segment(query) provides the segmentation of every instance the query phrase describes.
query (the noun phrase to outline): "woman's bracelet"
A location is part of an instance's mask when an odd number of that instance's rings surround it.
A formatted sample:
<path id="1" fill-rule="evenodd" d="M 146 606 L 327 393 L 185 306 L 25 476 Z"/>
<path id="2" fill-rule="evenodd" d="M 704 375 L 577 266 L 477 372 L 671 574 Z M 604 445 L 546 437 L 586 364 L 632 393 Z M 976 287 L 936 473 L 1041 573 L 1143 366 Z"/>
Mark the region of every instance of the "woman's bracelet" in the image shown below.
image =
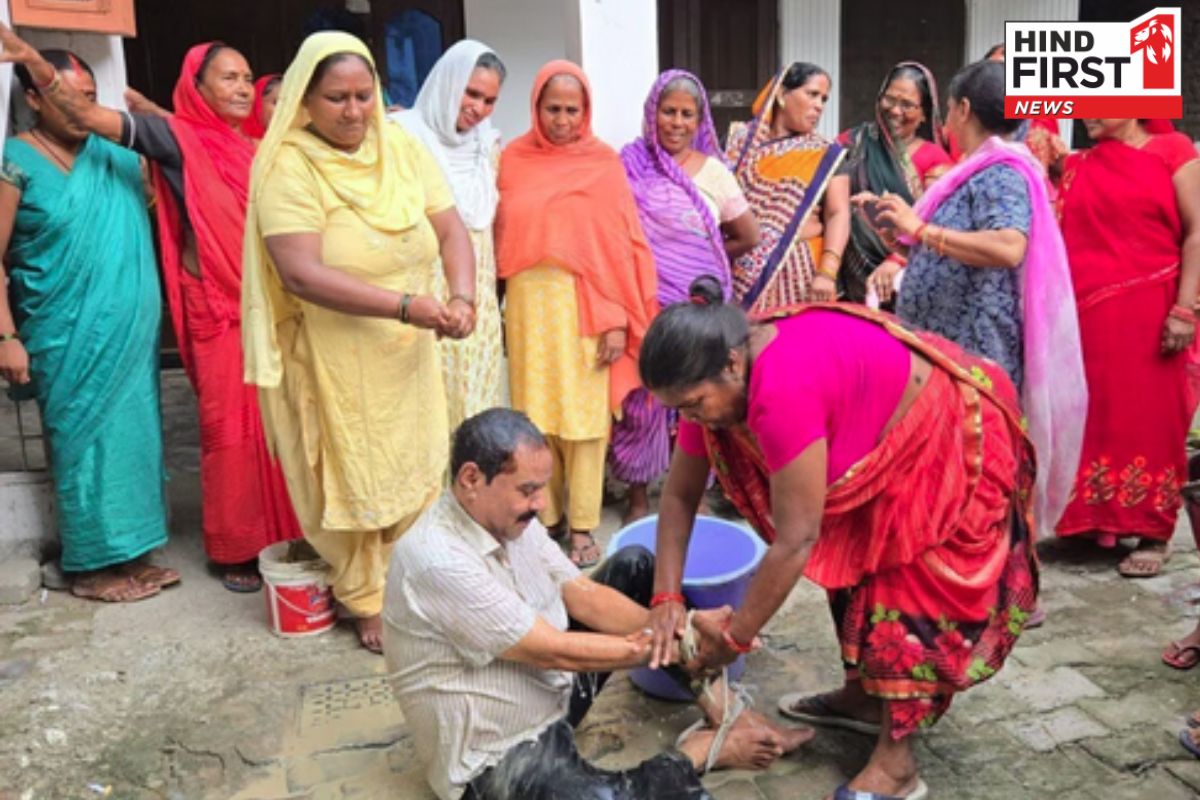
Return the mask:
<path id="1" fill-rule="evenodd" d="M 61 77 L 59 72 L 55 70 L 53 77 L 47 84 L 38 84 L 35 80 L 35 87 L 39 94 L 46 95 L 53 94 L 60 87 L 61 81 Z"/>
<path id="2" fill-rule="evenodd" d="M 451 295 L 447 303 L 457 300 L 464 302 L 474 310 L 475 308 L 475 300 L 467 295 L 457 293 Z"/>
<path id="3" fill-rule="evenodd" d="M 401 322 L 406 324 L 410 322 L 409 317 L 409 308 L 414 296 L 408 293 L 403 293 L 401 298 L 398 317 Z"/>
<path id="4" fill-rule="evenodd" d="M 831 280 L 836 282 L 838 277 L 838 272 L 827 268 L 823 266 L 818 266 L 815 271 L 819 275 L 823 276 Z"/>
<path id="5" fill-rule="evenodd" d="M 928 227 L 928 222 L 922 222 L 915 231 L 914 238 L 918 243 L 925 244 L 924 239 L 924 235 Z"/>
<path id="6" fill-rule="evenodd" d="M 1195 326 L 1197 321 L 1196 313 L 1191 309 L 1179 304 L 1175 304 L 1169 311 L 1168 316 Z"/>
<path id="7" fill-rule="evenodd" d="M 19 333 L 14 331 L 15 332 L 0 334 L 0 342 L 13 341 L 19 341 L 20 339 Z"/>
<path id="8" fill-rule="evenodd" d="M 662 592 L 653 595 L 649 607 L 653 609 L 658 606 L 668 603 L 677 603 L 681 605 L 686 605 L 686 600 L 683 594 L 679 592 Z"/>
<path id="9" fill-rule="evenodd" d="M 728 621 L 722 629 L 722 637 L 726 645 L 732 650 L 740 654 L 745 654 L 751 652 L 754 648 L 753 641 L 749 644 L 743 644 L 737 641 L 733 636 L 731 632 L 731 621 Z"/>
<path id="10" fill-rule="evenodd" d="M 836 261 L 839 267 L 842 261 L 842 254 L 832 249 L 827 248 L 822 251 L 822 256 L 828 255 L 833 257 Z"/>
<path id="11" fill-rule="evenodd" d="M 939 256 L 945 256 L 945 248 L 946 244 L 947 230 L 945 226 L 940 226 L 938 233 L 938 243 L 936 247 L 936 250 Z"/>

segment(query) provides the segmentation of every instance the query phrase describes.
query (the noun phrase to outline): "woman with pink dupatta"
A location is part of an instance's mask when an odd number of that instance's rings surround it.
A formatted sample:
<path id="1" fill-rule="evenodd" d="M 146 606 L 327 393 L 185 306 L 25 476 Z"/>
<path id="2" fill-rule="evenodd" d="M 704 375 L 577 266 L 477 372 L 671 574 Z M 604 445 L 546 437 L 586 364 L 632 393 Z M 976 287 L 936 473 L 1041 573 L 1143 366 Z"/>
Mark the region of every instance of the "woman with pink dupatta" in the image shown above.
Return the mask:
<path id="1" fill-rule="evenodd" d="M 1079 460 L 1087 402 L 1078 320 L 1064 246 L 1048 197 L 1042 169 L 1025 148 L 1001 138 L 1020 122 L 1004 118 L 1004 68 L 1000 63 L 984 61 L 964 67 L 950 83 L 947 122 L 968 156 L 938 180 L 913 208 L 895 194 L 855 196 L 856 203 L 876 201 L 881 232 L 908 249 L 908 266 L 901 272 L 891 259 L 874 272 L 868 282 L 883 302 L 891 298 L 904 275 L 897 302 L 897 315 L 910 325 L 936 333 L 1001 365 L 1014 380 L 1037 454 L 1037 478 L 1033 508 L 1037 533 L 1049 536 L 1067 504 Z"/>

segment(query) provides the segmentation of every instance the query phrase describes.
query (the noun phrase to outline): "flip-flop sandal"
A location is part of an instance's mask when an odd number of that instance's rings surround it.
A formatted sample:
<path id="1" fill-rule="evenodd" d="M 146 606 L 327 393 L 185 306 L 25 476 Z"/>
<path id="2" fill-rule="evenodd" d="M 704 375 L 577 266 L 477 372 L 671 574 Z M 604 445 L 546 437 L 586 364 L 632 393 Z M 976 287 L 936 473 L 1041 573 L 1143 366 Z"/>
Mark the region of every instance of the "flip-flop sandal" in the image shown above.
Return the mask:
<path id="1" fill-rule="evenodd" d="M 1195 757 L 1200 758 L 1200 749 L 1192 739 L 1191 732 L 1192 728 L 1185 728 L 1179 732 L 1178 739 L 1181 745 L 1190 753 Z"/>
<path id="2" fill-rule="evenodd" d="M 841 715 L 832 709 L 825 698 L 826 694 L 806 695 L 800 692 L 783 695 L 778 702 L 778 710 L 784 716 L 793 720 L 813 725 L 838 728 L 868 735 L 877 736 L 880 731 L 880 724 Z M 812 711 L 799 711 L 794 707 L 802 702 Z"/>
<path id="3" fill-rule="evenodd" d="M 1168 552 L 1161 551 L 1135 550 L 1123 559 L 1117 568 L 1118 573 L 1123 577 L 1134 579 L 1157 577 L 1170 557 Z M 1139 562 L 1149 566 L 1152 570 L 1144 571 L 1133 566 Z"/>
<path id="4" fill-rule="evenodd" d="M 1171 641 L 1162 654 L 1162 662 L 1175 669 L 1183 671 L 1190 670 L 1200 662 L 1200 645 L 1183 645 L 1176 641 Z"/>
<path id="5" fill-rule="evenodd" d="M 599 546 L 592 535 L 593 534 L 587 533 L 588 542 L 579 547 L 572 541 L 568 546 L 569 550 L 568 557 L 575 566 L 580 569 L 589 568 L 598 564 L 602 556 Z M 590 558 L 583 558 L 582 554 L 589 549 L 594 549 L 595 554 Z M 569 534 L 569 537 L 574 536 L 574 534 Z"/>
<path id="6" fill-rule="evenodd" d="M 262 579 L 255 568 L 250 570 L 224 570 L 220 579 L 223 587 L 232 592 L 249 594 L 259 592 L 262 588 Z"/>
<path id="7" fill-rule="evenodd" d="M 106 586 L 100 589 L 99 584 L 106 581 L 95 577 L 78 579 L 73 582 L 70 589 L 72 595 L 81 599 L 112 603 L 137 602 L 154 596 L 160 593 L 161 589 L 158 585 L 141 583 L 129 576 L 123 576 L 125 585 L 121 585 L 122 581 L 110 579 L 115 576 L 110 576 Z M 132 593 L 124 597 L 120 596 L 125 589 L 133 589 Z"/>
<path id="8" fill-rule="evenodd" d="M 1029 615 L 1024 625 L 1024 630 L 1036 629 L 1044 625 L 1047 615 L 1045 611 L 1041 606 L 1037 606 Z"/>
<path id="9" fill-rule="evenodd" d="M 924 800 L 929 794 L 928 787 L 923 780 L 918 779 L 917 787 L 911 792 L 905 795 L 887 795 L 850 789 L 847 784 L 840 785 L 834 792 L 831 800 Z"/>

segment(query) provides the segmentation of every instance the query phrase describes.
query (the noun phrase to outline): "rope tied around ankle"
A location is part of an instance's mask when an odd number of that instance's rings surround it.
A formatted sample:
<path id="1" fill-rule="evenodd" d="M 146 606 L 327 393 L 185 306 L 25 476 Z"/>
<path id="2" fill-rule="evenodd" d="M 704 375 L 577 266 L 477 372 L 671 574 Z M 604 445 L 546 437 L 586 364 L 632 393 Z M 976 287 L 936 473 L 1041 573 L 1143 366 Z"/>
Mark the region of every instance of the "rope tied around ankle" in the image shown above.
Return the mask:
<path id="1" fill-rule="evenodd" d="M 722 716 L 709 749 L 703 773 L 711 770 L 726 739 L 735 721 L 752 703 L 752 698 L 741 684 L 730 682 L 728 675 L 728 667 L 722 667 L 720 677 L 723 688 L 719 702 L 722 708 Z M 699 641 L 694 625 L 694 616 L 697 610 L 693 609 L 688 611 L 683 635 L 680 642 L 680 654 L 683 664 L 695 659 L 699 652 Z M 691 685 L 693 691 L 717 704 L 718 700 L 712 689 L 716 677 L 693 678 Z M 702 718 L 682 732 L 676 741 L 677 747 L 693 733 L 707 725 L 707 718 Z"/>

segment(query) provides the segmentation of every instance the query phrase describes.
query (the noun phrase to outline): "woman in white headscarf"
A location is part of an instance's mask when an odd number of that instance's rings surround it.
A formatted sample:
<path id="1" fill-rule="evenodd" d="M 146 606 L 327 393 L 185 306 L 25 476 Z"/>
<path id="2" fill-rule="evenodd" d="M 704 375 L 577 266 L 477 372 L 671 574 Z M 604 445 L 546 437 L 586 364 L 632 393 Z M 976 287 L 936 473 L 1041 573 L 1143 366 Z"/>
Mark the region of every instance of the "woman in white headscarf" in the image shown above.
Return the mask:
<path id="1" fill-rule="evenodd" d="M 443 170 L 453 193 L 458 211 L 468 229 L 476 257 L 476 327 L 473 336 L 461 341 L 442 339 L 441 350 L 451 431 L 467 418 L 483 410 L 508 403 L 508 379 L 503 355 L 492 229 L 498 198 L 496 182 L 500 134 L 489 121 L 507 70 L 494 52 L 481 42 L 466 39 L 451 46 L 432 68 L 411 109 L 391 116 L 426 144 Z"/>

